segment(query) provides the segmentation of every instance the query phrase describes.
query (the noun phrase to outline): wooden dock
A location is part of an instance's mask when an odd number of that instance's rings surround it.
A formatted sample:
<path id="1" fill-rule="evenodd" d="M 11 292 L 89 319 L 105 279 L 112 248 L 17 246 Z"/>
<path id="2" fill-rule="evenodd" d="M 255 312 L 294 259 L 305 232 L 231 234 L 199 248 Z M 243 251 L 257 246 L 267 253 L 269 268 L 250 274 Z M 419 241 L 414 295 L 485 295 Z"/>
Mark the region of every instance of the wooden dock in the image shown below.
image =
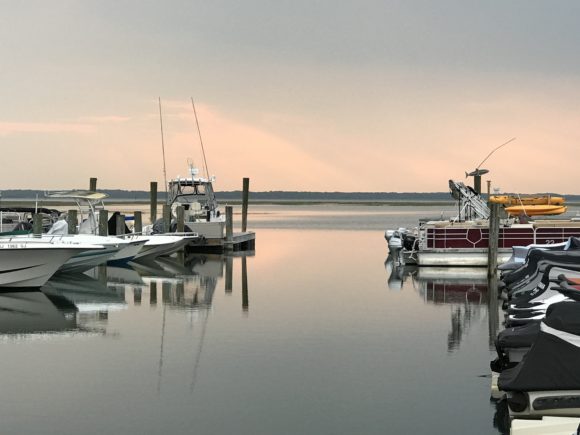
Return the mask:
<path id="1" fill-rule="evenodd" d="M 249 231 L 244 232 L 233 233 L 231 239 L 227 237 L 221 238 L 209 238 L 211 239 L 201 238 L 200 240 L 190 244 L 186 247 L 188 252 L 218 252 L 241 251 L 251 251 L 255 249 L 255 242 L 256 236 L 255 232 Z"/>

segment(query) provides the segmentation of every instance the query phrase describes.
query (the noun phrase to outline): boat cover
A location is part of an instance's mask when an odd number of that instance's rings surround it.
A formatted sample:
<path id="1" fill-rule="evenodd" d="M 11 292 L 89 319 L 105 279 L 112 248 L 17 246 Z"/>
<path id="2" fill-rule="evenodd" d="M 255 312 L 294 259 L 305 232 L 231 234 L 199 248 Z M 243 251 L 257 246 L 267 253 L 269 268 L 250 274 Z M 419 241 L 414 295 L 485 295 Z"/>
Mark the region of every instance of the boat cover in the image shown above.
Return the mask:
<path id="1" fill-rule="evenodd" d="M 564 251 L 551 251 L 536 249 L 532 249 L 528 255 L 525 265 L 502 278 L 502 280 L 508 288 L 512 284 L 523 279 L 533 274 L 536 270 L 540 261 L 548 262 L 557 265 L 576 264 L 580 264 L 580 248 L 575 248 Z"/>
<path id="2" fill-rule="evenodd" d="M 532 347 L 525 357 L 516 367 L 504 370 L 500 375 L 498 381 L 498 387 L 504 391 L 538 391 L 561 390 L 580 390 L 580 331 L 580 303 L 574 302 L 563 302 L 552 305 L 550 315 L 541 322 L 540 331 Z"/>
<path id="3" fill-rule="evenodd" d="M 533 322 L 525 325 L 507 328 L 500 332 L 495 342 L 497 349 L 516 348 L 520 348 L 531 347 L 535 340 L 540 330 L 540 322 Z"/>

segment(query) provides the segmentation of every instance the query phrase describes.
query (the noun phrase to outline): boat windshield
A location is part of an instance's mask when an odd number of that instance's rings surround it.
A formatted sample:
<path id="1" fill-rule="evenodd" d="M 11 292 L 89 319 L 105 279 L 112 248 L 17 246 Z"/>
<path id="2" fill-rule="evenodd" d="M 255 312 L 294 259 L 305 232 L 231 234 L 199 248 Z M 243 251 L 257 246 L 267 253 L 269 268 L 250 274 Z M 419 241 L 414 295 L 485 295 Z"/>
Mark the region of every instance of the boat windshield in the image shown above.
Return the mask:
<path id="1" fill-rule="evenodd" d="M 195 185 L 172 184 L 171 187 L 171 193 L 173 197 L 185 195 L 194 195 L 205 196 L 206 192 L 206 189 L 204 185 L 194 184 Z"/>

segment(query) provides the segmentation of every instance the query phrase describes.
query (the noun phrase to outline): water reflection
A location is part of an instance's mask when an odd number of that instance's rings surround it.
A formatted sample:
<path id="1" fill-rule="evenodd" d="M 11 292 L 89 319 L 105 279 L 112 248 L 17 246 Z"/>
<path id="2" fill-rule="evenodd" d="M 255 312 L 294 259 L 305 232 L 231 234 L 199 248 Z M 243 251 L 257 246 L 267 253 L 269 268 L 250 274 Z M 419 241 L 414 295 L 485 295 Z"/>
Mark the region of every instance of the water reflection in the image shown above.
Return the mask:
<path id="1" fill-rule="evenodd" d="M 497 313 L 497 298 L 489 298 L 488 290 L 487 272 L 485 268 L 471 268 L 398 266 L 389 256 L 385 262 L 385 266 L 388 273 L 388 286 L 390 290 L 398 291 L 410 286 L 416 291 L 425 302 L 440 305 L 448 305 L 450 309 L 450 329 L 447 340 L 447 352 L 456 352 L 472 325 L 487 317 L 489 325 L 489 343 L 492 344 L 497 332 L 498 319 L 496 315 L 489 315 L 489 312 Z M 489 308 L 491 302 L 495 302 L 495 308 Z"/>
<path id="2" fill-rule="evenodd" d="M 155 307 L 162 303 L 163 309 L 180 310 L 191 313 L 204 312 L 203 322 L 207 323 L 209 310 L 212 306 L 213 296 L 226 268 L 225 292 L 232 293 L 234 256 L 196 254 L 178 258 L 161 258 L 145 263 L 129 263 L 123 266 L 98 267 L 86 273 L 66 274 L 57 274 L 39 290 L 5 289 L 0 293 L 0 337 L 15 339 L 36 337 L 41 338 L 64 333 L 71 335 L 93 333 L 106 335 L 110 313 L 132 308 Z M 248 281 L 246 255 L 236 254 L 241 258 L 242 274 L 240 278 L 242 284 L 241 309 L 245 312 L 249 310 Z"/>
<path id="3" fill-rule="evenodd" d="M 71 331 L 77 329 L 76 316 L 70 315 L 70 305 L 55 303 L 41 291 L 8 291 L 0 293 L 0 335 L 11 338 L 32 338 L 43 334 L 47 335 Z"/>

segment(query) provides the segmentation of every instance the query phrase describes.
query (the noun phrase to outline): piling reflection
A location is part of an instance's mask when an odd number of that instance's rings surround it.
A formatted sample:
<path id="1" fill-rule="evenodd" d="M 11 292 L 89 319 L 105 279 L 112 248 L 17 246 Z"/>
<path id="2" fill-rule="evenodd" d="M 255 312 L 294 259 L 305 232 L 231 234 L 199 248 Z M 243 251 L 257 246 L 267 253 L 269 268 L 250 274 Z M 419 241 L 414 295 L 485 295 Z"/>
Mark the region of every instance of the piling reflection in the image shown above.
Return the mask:
<path id="1" fill-rule="evenodd" d="M 480 322 L 487 317 L 488 321 L 490 345 L 491 346 L 496 335 L 499 322 L 497 314 L 497 297 L 493 297 L 488 291 L 489 285 L 485 268 L 472 268 L 398 266 L 388 258 L 385 265 L 388 274 L 388 289 L 398 291 L 410 287 L 414 289 L 426 303 L 450 306 L 450 329 L 447 339 L 447 349 L 450 353 L 456 351 L 473 324 Z"/>

